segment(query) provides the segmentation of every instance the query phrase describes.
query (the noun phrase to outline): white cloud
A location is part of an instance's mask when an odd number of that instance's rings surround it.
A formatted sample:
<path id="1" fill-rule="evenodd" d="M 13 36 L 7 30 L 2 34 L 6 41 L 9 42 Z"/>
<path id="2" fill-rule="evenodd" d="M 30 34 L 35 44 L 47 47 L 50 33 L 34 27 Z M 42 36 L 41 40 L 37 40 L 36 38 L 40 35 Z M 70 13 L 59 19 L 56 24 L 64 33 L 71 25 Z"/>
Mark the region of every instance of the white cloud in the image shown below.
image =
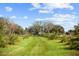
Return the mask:
<path id="1" fill-rule="evenodd" d="M 7 12 L 10 12 L 14 9 L 12 7 L 6 6 L 5 9 Z"/>
<path id="2" fill-rule="evenodd" d="M 13 19 L 16 19 L 16 16 L 12 16 L 9 18 Z"/>
<path id="3" fill-rule="evenodd" d="M 35 21 L 41 21 L 45 19 L 36 18 L 38 19 L 35 19 Z"/>
<path id="4" fill-rule="evenodd" d="M 20 19 L 27 19 L 29 17 L 25 16 L 22 16 L 24 17 L 18 17 L 19 20 Z M 16 19 L 17 17 L 15 16 L 11 16 L 10 19 Z"/>
<path id="5" fill-rule="evenodd" d="M 26 19 L 29 17 L 25 16 L 22 18 Z"/>
<path id="6" fill-rule="evenodd" d="M 32 6 L 36 8 L 40 8 L 41 7 L 40 3 L 32 3 Z"/>
<path id="7" fill-rule="evenodd" d="M 40 13 L 50 13 L 56 9 L 64 9 L 73 10 L 74 8 L 71 4 L 67 3 L 45 3 L 41 4 L 39 3 L 35 3 L 31 5 L 34 7 L 30 9 L 32 10 L 36 9 L 40 9 L 37 11 Z"/>
<path id="8" fill-rule="evenodd" d="M 71 21 L 77 17 L 76 15 L 72 14 L 56 14 L 52 17 L 56 20 L 54 21 Z"/>
<path id="9" fill-rule="evenodd" d="M 39 13 L 49 13 L 51 11 L 47 10 L 39 10 Z"/>
<path id="10" fill-rule="evenodd" d="M 3 15 L 0 15 L 0 17 L 3 17 Z"/>
<path id="11" fill-rule="evenodd" d="M 28 10 L 31 10 L 42 8 L 41 7 L 40 3 L 32 3 L 32 5 L 33 7 Z"/>
<path id="12" fill-rule="evenodd" d="M 76 19 L 78 17 L 76 15 L 72 14 L 55 14 L 51 17 L 50 17 L 43 19 L 38 18 L 35 20 L 47 20 L 60 22 L 67 21 L 71 21 Z"/>
<path id="13" fill-rule="evenodd" d="M 54 24 L 58 24 L 64 26 L 66 31 L 70 29 L 73 29 L 73 26 L 78 23 L 77 18 L 78 20 L 78 16 L 74 14 L 55 14 L 51 17 L 41 19 L 43 18 L 38 18 L 34 20 L 39 21 L 50 21 L 54 23 Z M 67 28 L 67 29 L 66 30 L 66 28 Z"/>
<path id="14" fill-rule="evenodd" d="M 68 3 L 49 3 L 44 5 L 46 5 L 46 8 L 50 9 L 48 8 L 53 9 L 59 8 L 62 9 L 63 8 L 73 10 L 75 8 L 73 6 Z"/>

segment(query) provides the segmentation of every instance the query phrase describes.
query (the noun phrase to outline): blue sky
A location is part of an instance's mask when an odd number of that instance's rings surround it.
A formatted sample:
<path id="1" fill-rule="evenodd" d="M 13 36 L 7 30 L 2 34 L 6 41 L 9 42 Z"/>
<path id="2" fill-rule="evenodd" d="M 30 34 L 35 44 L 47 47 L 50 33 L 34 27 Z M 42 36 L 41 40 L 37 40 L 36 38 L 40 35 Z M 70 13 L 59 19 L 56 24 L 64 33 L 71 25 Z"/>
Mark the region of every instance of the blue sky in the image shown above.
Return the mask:
<path id="1" fill-rule="evenodd" d="M 62 25 L 65 29 L 65 31 L 70 30 L 68 29 L 73 29 L 73 26 L 77 24 L 78 22 L 79 24 L 79 17 L 78 19 L 79 15 L 79 3 L 0 3 L 0 17 L 8 17 L 14 22 L 18 24 L 24 28 L 32 25 L 33 22 L 38 21 L 46 21 L 47 20 L 51 21 L 56 24 Z"/>

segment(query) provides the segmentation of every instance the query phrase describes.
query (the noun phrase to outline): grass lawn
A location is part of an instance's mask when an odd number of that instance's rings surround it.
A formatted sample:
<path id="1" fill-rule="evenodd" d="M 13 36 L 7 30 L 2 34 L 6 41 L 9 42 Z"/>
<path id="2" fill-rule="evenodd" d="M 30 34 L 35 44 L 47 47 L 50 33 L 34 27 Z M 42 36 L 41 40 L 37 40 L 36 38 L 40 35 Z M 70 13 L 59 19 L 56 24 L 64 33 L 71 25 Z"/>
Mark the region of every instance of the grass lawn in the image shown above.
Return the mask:
<path id="1" fill-rule="evenodd" d="M 48 40 L 47 38 L 36 36 L 31 36 L 28 38 L 22 39 L 21 38 L 19 43 L 15 45 L 11 45 L 5 48 L 0 48 L 0 55 L 7 56 L 72 56 L 79 55 L 79 51 L 77 50 L 73 50 L 65 49 L 65 45 L 61 43 L 59 43 L 59 40 Z"/>

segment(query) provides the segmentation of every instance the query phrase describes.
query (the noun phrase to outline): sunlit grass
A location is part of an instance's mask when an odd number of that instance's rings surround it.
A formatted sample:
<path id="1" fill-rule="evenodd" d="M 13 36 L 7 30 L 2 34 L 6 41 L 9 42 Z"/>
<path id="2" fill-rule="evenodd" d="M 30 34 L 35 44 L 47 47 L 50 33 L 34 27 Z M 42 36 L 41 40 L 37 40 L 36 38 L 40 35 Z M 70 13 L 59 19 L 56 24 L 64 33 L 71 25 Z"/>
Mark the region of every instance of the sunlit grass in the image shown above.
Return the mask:
<path id="1" fill-rule="evenodd" d="M 57 40 L 48 40 L 48 39 L 44 37 L 34 36 L 30 36 L 29 38 L 21 39 L 20 40 L 18 43 L 19 44 L 9 46 L 5 48 L 0 48 L 0 53 L 1 51 L 0 55 L 8 55 L 21 56 L 64 56 L 75 55 L 79 55 L 79 51 L 75 50 L 73 50 L 65 49 L 65 46 L 67 46 L 61 43 L 59 43 L 59 40 L 55 39 Z"/>

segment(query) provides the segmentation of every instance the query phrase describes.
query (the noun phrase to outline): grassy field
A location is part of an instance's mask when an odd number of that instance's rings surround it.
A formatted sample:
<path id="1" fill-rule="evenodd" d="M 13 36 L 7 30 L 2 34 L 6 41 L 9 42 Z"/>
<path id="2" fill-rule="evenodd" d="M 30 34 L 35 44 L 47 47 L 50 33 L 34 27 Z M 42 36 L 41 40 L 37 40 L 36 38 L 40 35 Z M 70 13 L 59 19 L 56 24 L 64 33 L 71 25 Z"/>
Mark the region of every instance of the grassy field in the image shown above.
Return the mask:
<path id="1" fill-rule="evenodd" d="M 15 45 L 11 45 L 6 47 L 7 48 L 0 48 L 0 55 L 5 56 L 72 56 L 79 55 L 79 51 L 77 50 L 71 50 L 64 48 L 67 46 L 61 43 L 59 43 L 59 40 L 48 40 L 48 39 L 44 37 L 35 36 L 31 36 L 29 37 L 24 39 L 20 38 L 19 40 L 21 41 L 19 42 Z"/>

